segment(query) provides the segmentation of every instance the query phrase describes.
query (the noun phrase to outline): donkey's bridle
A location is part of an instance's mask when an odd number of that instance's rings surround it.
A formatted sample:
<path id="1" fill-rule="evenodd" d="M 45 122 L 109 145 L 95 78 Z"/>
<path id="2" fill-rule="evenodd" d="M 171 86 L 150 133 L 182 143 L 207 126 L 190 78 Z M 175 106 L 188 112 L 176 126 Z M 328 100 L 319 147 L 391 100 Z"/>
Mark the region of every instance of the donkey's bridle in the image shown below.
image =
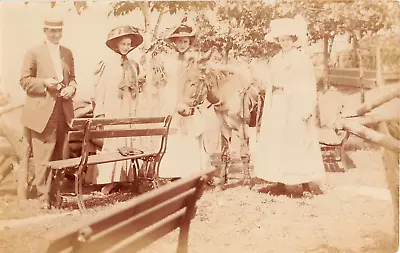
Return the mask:
<path id="1" fill-rule="evenodd" d="M 211 91 L 211 87 L 205 82 L 204 78 L 201 78 L 200 81 L 202 82 L 200 90 L 197 95 L 197 96 L 194 100 L 194 105 L 190 106 L 188 106 L 190 110 L 190 115 L 193 115 L 194 113 L 195 108 L 196 108 L 200 105 L 204 103 L 204 98 L 200 99 L 203 93 L 204 89 L 207 89 L 207 95 L 209 91 L 210 93 Z M 211 104 L 208 108 L 212 105 L 214 104 Z"/>
<path id="2" fill-rule="evenodd" d="M 190 106 L 189 107 L 190 111 L 190 115 L 193 115 L 194 113 L 195 108 L 204 103 L 204 98 L 200 99 L 203 93 L 204 89 L 207 89 L 207 95 L 209 92 L 213 92 L 211 90 L 211 85 L 207 83 L 204 78 L 200 78 L 201 83 L 202 82 L 201 86 L 202 85 L 198 94 L 194 101 L 195 101 L 194 105 Z M 247 87 L 240 92 L 241 96 L 242 94 L 242 99 L 244 99 L 247 92 L 249 92 L 250 88 L 256 84 L 253 83 Z M 214 103 L 210 102 L 210 105 L 207 106 L 207 108 L 210 108 L 211 106 L 218 107 L 222 105 L 223 103 L 224 102 L 220 99 L 218 99 L 218 102 Z M 254 108 L 254 105 L 251 106 Z"/>

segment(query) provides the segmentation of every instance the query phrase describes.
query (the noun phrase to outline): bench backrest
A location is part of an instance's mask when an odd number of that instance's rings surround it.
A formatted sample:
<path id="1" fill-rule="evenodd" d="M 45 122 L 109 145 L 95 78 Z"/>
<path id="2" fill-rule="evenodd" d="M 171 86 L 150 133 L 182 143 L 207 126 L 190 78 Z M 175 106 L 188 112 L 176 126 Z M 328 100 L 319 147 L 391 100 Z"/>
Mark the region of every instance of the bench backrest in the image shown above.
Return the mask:
<path id="1" fill-rule="evenodd" d="M 69 137 L 70 141 L 83 140 L 86 132 L 89 139 L 94 139 L 115 138 L 119 137 L 142 136 L 167 135 L 171 119 L 171 115 L 165 117 L 127 118 L 93 118 L 87 119 L 77 118 L 73 120 L 71 131 L 69 133 Z"/>
<path id="2" fill-rule="evenodd" d="M 90 150 L 90 143 L 97 143 L 103 139 L 109 138 L 128 137 L 161 136 L 161 143 L 159 153 L 162 156 L 165 151 L 168 134 L 172 117 L 169 115 L 164 117 L 149 117 L 127 118 L 75 118 L 72 123 L 72 128 L 69 132 L 68 137 L 70 142 L 82 141 L 82 164 L 84 164 Z"/>
<path id="3" fill-rule="evenodd" d="M 195 214 L 197 200 L 201 197 L 207 178 L 216 169 L 212 169 L 173 182 L 139 196 L 115 208 L 104 213 L 85 225 L 76 227 L 60 233 L 51 233 L 48 238 L 50 242 L 45 252 L 49 253 L 70 252 L 68 253 L 89 252 L 94 252 L 98 253 L 105 252 L 112 253 L 135 252 L 143 248 L 177 228 L 180 228 L 178 247 L 178 252 L 187 252 L 189 227 L 191 220 Z"/>

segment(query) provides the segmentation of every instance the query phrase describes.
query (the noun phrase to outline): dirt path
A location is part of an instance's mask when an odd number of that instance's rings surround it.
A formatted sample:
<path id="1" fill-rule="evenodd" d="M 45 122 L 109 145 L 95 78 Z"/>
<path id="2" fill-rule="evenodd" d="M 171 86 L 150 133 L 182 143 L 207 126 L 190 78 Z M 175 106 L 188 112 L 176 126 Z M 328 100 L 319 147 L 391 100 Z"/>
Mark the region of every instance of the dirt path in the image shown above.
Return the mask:
<path id="1" fill-rule="evenodd" d="M 274 197 L 241 187 L 221 191 L 216 189 L 207 191 L 199 203 L 198 213 L 193 221 L 190 236 L 190 249 L 191 253 L 218 252 L 250 252 L 258 253 L 275 252 L 279 253 L 294 252 L 330 253 L 337 252 L 357 252 L 382 253 L 395 252 L 395 246 L 392 242 L 392 204 L 385 183 L 379 151 L 357 151 L 349 154 L 358 167 L 345 173 L 329 173 L 323 185 L 325 193 L 310 200 L 296 199 L 281 196 Z M 0 252 L 9 253 L 37 253 L 46 243 L 45 233 L 55 233 L 67 225 L 81 224 L 101 210 L 106 210 L 111 207 L 100 207 L 90 211 L 88 215 L 81 215 L 77 212 L 59 211 L 42 212 L 34 201 L 24 201 L 16 202 L 9 196 L 1 202 L 3 212 L 0 217 L 4 225 L 12 218 L 12 226 L 5 226 L 0 232 Z M 144 252 L 174 252 L 176 246 L 177 232 L 169 235 L 147 248 Z M 41 217 L 17 222 L 16 218 L 26 218 L 34 216 Z"/>

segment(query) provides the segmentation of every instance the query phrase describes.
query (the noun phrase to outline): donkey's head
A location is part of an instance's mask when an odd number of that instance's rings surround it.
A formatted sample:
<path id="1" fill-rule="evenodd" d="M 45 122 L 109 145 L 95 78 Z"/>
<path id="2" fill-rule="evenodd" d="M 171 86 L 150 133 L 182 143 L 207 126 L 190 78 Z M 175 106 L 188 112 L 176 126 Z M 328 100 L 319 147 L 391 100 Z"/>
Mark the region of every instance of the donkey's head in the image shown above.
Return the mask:
<path id="1" fill-rule="evenodd" d="M 181 89 L 181 97 L 180 104 L 178 108 L 178 113 L 183 116 L 191 116 L 194 112 L 194 108 L 202 103 L 207 100 L 212 104 L 218 103 L 219 101 L 216 95 L 217 91 L 216 86 L 216 79 L 212 72 L 208 66 L 204 64 L 204 58 L 197 61 L 193 59 L 189 59 L 187 65 L 183 71 L 180 79 L 181 83 L 180 85 Z"/>

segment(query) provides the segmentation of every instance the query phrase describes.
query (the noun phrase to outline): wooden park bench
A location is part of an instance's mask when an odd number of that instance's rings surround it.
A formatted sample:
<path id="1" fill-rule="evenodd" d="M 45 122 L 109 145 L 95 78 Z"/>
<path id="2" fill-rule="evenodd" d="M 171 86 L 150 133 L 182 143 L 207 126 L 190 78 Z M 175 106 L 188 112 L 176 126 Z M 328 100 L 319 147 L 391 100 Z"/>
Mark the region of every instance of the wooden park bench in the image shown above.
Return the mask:
<path id="1" fill-rule="evenodd" d="M 177 252 L 182 253 L 188 252 L 188 240 L 190 224 L 195 215 L 196 209 L 196 203 L 203 193 L 205 185 L 209 176 L 213 173 L 215 169 L 211 169 L 170 183 L 159 188 L 139 196 L 109 210 L 105 210 L 91 221 L 86 224 L 77 226 L 58 233 L 51 232 L 47 238 L 49 242 L 48 246 L 44 252 L 49 253 L 57 253 L 66 252 L 73 253 L 94 252 L 98 253 L 105 252 L 109 253 L 136 252 L 149 245 L 177 228 L 180 228 L 178 246 Z"/>
<path id="2" fill-rule="evenodd" d="M 364 70 L 360 77 L 360 68 L 332 68 L 329 72 L 329 80 L 331 84 L 338 86 L 346 86 L 358 89 L 362 88 L 366 89 L 370 89 L 374 88 L 378 86 L 379 78 L 376 70 Z M 399 80 L 400 73 L 396 71 L 389 72 L 382 72 L 382 79 L 385 83 L 397 80 Z"/>
<path id="3" fill-rule="evenodd" d="M 350 132 L 346 131 L 336 131 L 332 129 L 325 129 L 321 128 L 323 129 L 319 129 L 320 133 L 319 138 L 319 142 L 325 169 L 325 171 L 330 172 L 344 172 L 348 171 L 349 167 L 348 162 L 349 164 L 349 159 L 345 152 L 345 142 L 350 138 Z"/>
<path id="4" fill-rule="evenodd" d="M 166 150 L 167 140 L 171 119 L 171 116 L 164 117 L 132 118 L 122 118 L 118 119 L 112 118 L 77 118 L 73 120 L 72 129 L 69 133 L 69 141 L 82 140 L 82 151 L 80 157 L 66 159 L 49 162 L 47 165 L 50 171 L 48 179 L 49 184 L 48 195 L 48 206 L 60 207 L 62 203 L 61 191 L 61 184 L 66 173 L 72 171 L 75 178 L 75 192 L 80 210 L 84 210 L 85 208 L 82 198 L 82 186 L 85 174 L 89 165 L 94 165 L 119 161 L 131 160 L 134 167 L 134 183 L 138 175 L 136 170 L 139 168 L 139 160 L 143 161 L 143 166 L 150 168 L 154 173 L 153 177 L 154 187 L 158 187 L 159 183 L 159 168 L 161 160 Z M 143 137 L 146 136 L 161 136 L 160 145 L 156 148 L 149 148 L 135 147 L 135 151 L 128 154 L 123 154 L 117 151 L 113 152 L 102 152 L 95 154 L 90 153 L 93 151 L 91 143 L 108 138 L 129 137 Z"/>

